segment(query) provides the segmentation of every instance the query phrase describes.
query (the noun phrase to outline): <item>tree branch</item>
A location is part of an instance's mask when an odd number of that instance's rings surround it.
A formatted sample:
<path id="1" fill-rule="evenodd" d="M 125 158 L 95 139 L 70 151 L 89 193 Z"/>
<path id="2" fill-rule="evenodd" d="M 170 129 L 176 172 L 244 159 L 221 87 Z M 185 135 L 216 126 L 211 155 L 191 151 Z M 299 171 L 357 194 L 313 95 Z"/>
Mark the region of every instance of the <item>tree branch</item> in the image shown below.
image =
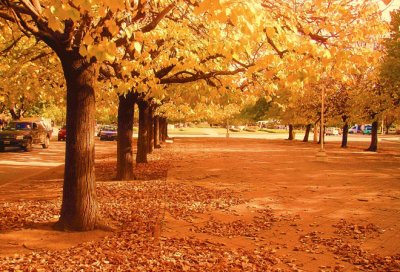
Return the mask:
<path id="1" fill-rule="evenodd" d="M 3 50 L 0 53 L 2 55 L 6 54 L 8 52 L 21 40 L 23 36 L 21 36 L 16 39 L 8 46 Z"/>
<path id="2" fill-rule="evenodd" d="M 186 71 L 182 71 L 170 77 L 160 79 L 160 84 L 169 84 L 186 83 L 193 82 L 199 80 L 206 80 L 206 81 L 212 78 L 216 78 L 217 76 L 221 76 L 234 75 L 243 72 L 247 69 L 242 68 L 238 68 L 238 69 L 227 71 L 214 71 L 205 73 L 201 72 L 194 73 Z M 188 76 L 182 77 L 183 74 L 188 74 L 191 76 Z"/>
<path id="3" fill-rule="evenodd" d="M 175 4 L 170 4 L 162 11 L 147 25 L 142 28 L 141 31 L 142 32 L 144 33 L 152 31 L 155 27 L 156 28 L 160 21 L 175 7 Z"/>

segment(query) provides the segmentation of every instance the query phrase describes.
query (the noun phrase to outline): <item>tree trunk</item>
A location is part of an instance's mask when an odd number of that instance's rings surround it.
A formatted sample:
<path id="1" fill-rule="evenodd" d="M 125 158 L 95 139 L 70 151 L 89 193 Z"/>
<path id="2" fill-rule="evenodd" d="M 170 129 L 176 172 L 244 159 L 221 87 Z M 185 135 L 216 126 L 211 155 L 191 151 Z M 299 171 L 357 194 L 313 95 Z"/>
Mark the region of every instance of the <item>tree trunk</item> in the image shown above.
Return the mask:
<path id="1" fill-rule="evenodd" d="M 148 120 L 147 126 L 148 124 L 148 154 L 150 154 L 153 152 L 154 148 L 154 130 L 153 109 L 150 105 L 149 109 Z"/>
<path id="2" fill-rule="evenodd" d="M 18 107 L 14 106 L 9 108 L 9 113 L 11 114 L 12 120 L 19 120 L 24 117 L 23 116 L 26 111 L 24 110 L 24 106 L 23 104 Z M 23 101 L 23 99 L 21 99 L 21 104 Z"/>
<path id="3" fill-rule="evenodd" d="M 95 151 L 94 139 L 95 135 L 95 91 L 94 87 L 98 76 L 98 69 L 96 64 L 91 64 L 79 56 L 72 56 L 69 54 L 63 57 L 60 57 L 67 85 L 67 125 L 68 136 L 66 140 L 65 167 L 61 215 L 55 227 L 59 229 L 66 230 L 86 231 L 93 230 L 98 222 L 98 211 L 96 195 L 95 178 L 95 163 L 94 165 Z"/>
<path id="4" fill-rule="evenodd" d="M 139 114 L 139 127 L 138 131 L 137 150 L 136 162 L 139 163 L 147 163 L 148 145 L 148 123 L 149 117 L 148 119 L 149 111 L 149 105 L 147 101 L 141 100 L 138 102 Z"/>
<path id="5" fill-rule="evenodd" d="M 345 121 L 345 123 L 343 127 L 342 135 L 342 139 L 341 148 L 347 148 L 348 138 L 348 134 L 349 126 L 347 121 Z"/>
<path id="6" fill-rule="evenodd" d="M 133 92 L 130 92 L 125 95 L 119 95 L 118 116 L 118 131 L 117 154 L 117 169 L 116 180 L 131 180 L 134 178 L 133 167 L 134 169 L 133 149 L 132 145 L 134 114 L 134 107 L 136 96 Z"/>
<path id="7" fill-rule="evenodd" d="M 378 121 L 374 121 L 372 124 L 371 137 L 371 142 L 369 148 L 366 150 L 369 151 L 376 152 L 378 148 Z"/>
<path id="8" fill-rule="evenodd" d="M 159 117 L 159 132 L 160 142 L 164 142 L 163 143 L 165 142 L 164 129 L 164 117 Z"/>
<path id="9" fill-rule="evenodd" d="M 316 122 L 314 125 L 314 127 L 313 142 L 316 143 L 318 142 L 319 132 L 318 126 Z"/>
<path id="10" fill-rule="evenodd" d="M 167 133 L 166 135 L 167 130 L 167 126 L 166 117 L 160 117 L 160 131 L 161 141 L 164 142 L 165 142 L 167 138 Z"/>
<path id="11" fill-rule="evenodd" d="M 288 140 L 294 140 L 294 134 L 293 125 L 291 124 L 289 124 L 289 135 Z"/>
<path id="12" fill-rule="evenodd" d="M 161 148 L 160 141 L 160 126 L 159 119 L 160 119 L 158 115 L 157 115 L 155 116 L 154 117 L 154 148 Z"/>
<path id="13" fill-rule="evenodd" d="M 319 137 L 318 144 L 322 143 L 321 142 L 321 140 L 323 140 L 325 144 L 325 126 L 320 126 L 319 135 Z"/>
<path id="14" fill-rule="evenodd" d="M 9 111 L 13 120 L 19 120 L 21 117 L 19 113 L 18 114 L 14 108 L 10 108 Z"/>
<path id="15" fill-rule="evenodd" d="M 165 116 L 164 127 L 164 135 L 166 141 L 169 137 L 168 132 L 168 120 Z"/>
<path id="16" fill-rule="evenodd" d="M 311 129 L 311 126 L 313 125 L 309 124 L 306 126 L 306 131 L 304 137 L 303 142 L 308 142 L 309 138 L 309 134 Z"/>

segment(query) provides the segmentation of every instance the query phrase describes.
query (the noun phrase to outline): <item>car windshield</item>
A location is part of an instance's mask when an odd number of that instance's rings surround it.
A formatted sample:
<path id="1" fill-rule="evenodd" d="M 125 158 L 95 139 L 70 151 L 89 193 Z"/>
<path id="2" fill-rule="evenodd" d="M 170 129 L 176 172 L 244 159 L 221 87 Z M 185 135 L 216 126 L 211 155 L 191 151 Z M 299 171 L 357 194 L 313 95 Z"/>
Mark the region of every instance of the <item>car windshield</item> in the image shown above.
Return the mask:
<path id="1" fill-rule="evenodd" d="M 28 122 L 11 122 L 6 128 L 6 130 L 30 130 L 32 127 L 32 123 Z"/>

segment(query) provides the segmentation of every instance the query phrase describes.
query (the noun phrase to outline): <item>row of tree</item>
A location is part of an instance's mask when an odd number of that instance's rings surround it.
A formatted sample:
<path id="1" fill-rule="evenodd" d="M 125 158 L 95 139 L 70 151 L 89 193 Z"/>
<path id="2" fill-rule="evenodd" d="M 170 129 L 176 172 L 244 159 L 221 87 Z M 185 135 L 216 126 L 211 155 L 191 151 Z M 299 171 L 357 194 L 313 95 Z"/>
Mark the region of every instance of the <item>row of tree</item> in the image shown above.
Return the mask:
<path id="1" fill-rule="evenodd" d="M 225 116 L 236 112 L 243 103 L 256 97 L 284 97 L 287 102 L 278 102 L 284 113 L 297 116 L 290 106 L 307 90 L 333 82 L 355 81 L 348 74 L 358 75 L 369 84 L 374 81 L 366 72 L 371 64 L 375 64 L 382 54 L 376 47 L 387 30 L 386 25 L 380 18 L 379 6 L 368 1 L 361 3 L 356 0 L 274 1 L 270 0 L 228 1 L 213 0 L 103 1 L 99 3 L 83 0 L 0 0 L 1 36 L 4 46 L 2 57 L 10 60 L 9 69 L 16 69 L 16 82 L 23 80 L 34 81 L 37 74 L 38 86 L 31 91 L 29 83 L 22 84 L 21 96 L 38 95 L 36 89 L 42 89 L 45 94 L 63 103 L 64 96 L 53 92 L 55 87 L 66 90 L 66 119 L 68 135 L 66 143 L 65 170 L 61 215 L 57 226 L 62 229 L 90 230 L 99 225 L 95 186 L 94 163 L 94 140 L 96 99 L 101 106 L 118 98 L 118 120 L 117 179 L 131 179 L 133 174 L 132 130 L 135 104 L 139 111 L 139 135 L 136 162 L 146 162 L 148 153 L 154 146 L 158 147 L 159 124 L 165 128 L 165 118 L 174 114 L 174 109 L 185 106 L 202 114 L 218 113 Z M 34 67 L 24 73 L 18 60 L 9 58 L 9 51 L 22 39 L 34 40 L 33 48 L 44 47 L 37 57 L 27 53 L 27 65 Z M 15 93 L 8 82 L 1 94 Z M 38 60 L 47 60 L 39 68 Z M 49 64 L 59 64 L 58 68 Z"/>

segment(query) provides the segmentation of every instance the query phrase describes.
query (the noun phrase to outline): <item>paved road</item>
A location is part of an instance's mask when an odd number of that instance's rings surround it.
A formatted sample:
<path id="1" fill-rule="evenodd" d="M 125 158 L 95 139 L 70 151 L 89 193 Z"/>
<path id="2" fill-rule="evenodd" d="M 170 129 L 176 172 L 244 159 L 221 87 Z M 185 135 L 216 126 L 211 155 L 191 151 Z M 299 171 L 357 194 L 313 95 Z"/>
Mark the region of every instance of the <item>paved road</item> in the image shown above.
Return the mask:
<path id="1" fill-rule="evenodd" d="M 41 146 L 35 146 L 31 152 L 24 152 L 18 149 L 13 149 L 9 148 L 4 152 L 0 152 L 0 186 L 4 185 L 4 184 L 26 178 L 60 165 L 64 164 L 65 142 L 59 142 L 52 140 L 49 149 L 42 149 Z M 287 134 L 262 134 L 258 133 L 252 134 L 240 134 L 230 133 L 230 137 L 235 138 L 247 138 L 270 139 L 287 139 Z M 116 142 L 102 142 L 97 139 L 96 142 L 96 154 L 114 152 L 116 149 Z M 400 135 L 394 135 L 392 136 L 384 136 L 380 137 L 380 141 L 386 141 L 391 143 L 400 144 Z M 361 141 L 366 142 L 370 141 L 370 136 L 364 135 L 349 135 L 349 142 L 354 141 Z M 184 135 L 174 134 L 172 131 L 169 133 L 171 137 L 225 137 L 225 135 Z M 327 136 L 325 141 L 341 141 L 341 136 Z M 296 139 L 301 140 L 303 135 L 297 134 Z M 310 141 L 312 141 L 312 133 L 310 136 Z"/>
<path id="2" fill-rule="evenodd" d="M 240 133 L 230 132 L 228 137 L 237 138 L 242 138 L 265 139 L 287 139 L 288 134 L 282 133 Z M 185 137 L 200 137 L 221 138 L 226 137 L 226 134 L 219 134 L 214 131 L 207 133 L 207 131 L 200 135 L 193 135 L 180 133 L 170 129 L 169 134 L 170 137 L 178 137 L 176 138 Z M 368 135 L 354 134 L 348 134 L 348 142 L 370 142 L 372 136 Z M 385 135 L 383 136 L 378 136 L 378 141 L 383 141 L 400 142 L 400 135 Z M 326 142 L 339 142 L 342 140 L 342 136 L 326 136 L 325 139 Z M 295 137 L 297 141 L 298 140 L 302 140 L 305 134 L 301 133 L 297 133 Z M 313 141 L 313 133 L 310 133 L 309 137 L 309 141 Z"/>
<path id="3" fill-rule="evenodd" d="M 7 148 L 5 152 L 0 152 L 0 186 L 7 183 L 31 176 L 43 171 L 47 170 L 53 167 L 58 166 L 64 163 L 65 143 L 63 142 L 51 141 L 50 145 L 48 149 L 44 149 L 39 145 L 34 145 L 32 152 L 25 152 L 17 148 Z"/>
<path id="4" fill-rule="evenodd" d="M 34 145 L 32 152 L 25 152 L 17 148 L 7 148 L 5 152 L 0 152 L 0 187 L 5 184 L 29 177 L 57 166 L 64 164 L 65 154 L 65 142 L 59 142 L 56 140 L 52 140 L 48 149 L 44 149 L 39 145 Z M 96 154 L 108 153 L 116 151 L 116 142 L 103 142 L 96 139 Z"/>

